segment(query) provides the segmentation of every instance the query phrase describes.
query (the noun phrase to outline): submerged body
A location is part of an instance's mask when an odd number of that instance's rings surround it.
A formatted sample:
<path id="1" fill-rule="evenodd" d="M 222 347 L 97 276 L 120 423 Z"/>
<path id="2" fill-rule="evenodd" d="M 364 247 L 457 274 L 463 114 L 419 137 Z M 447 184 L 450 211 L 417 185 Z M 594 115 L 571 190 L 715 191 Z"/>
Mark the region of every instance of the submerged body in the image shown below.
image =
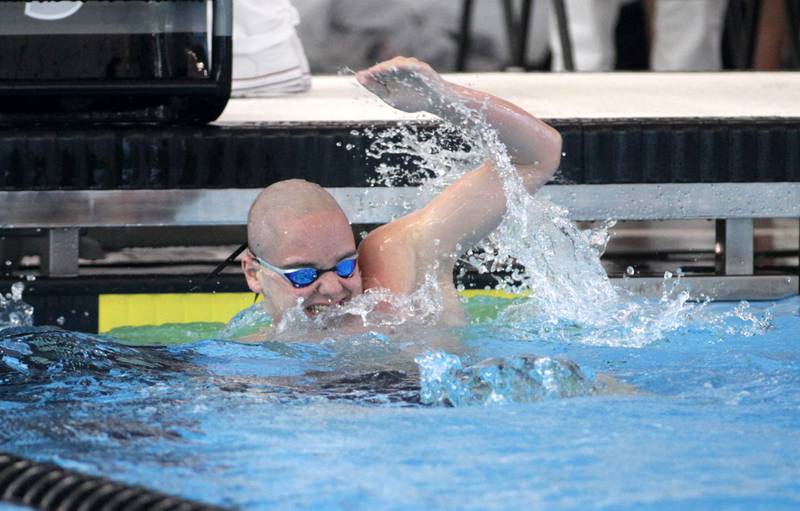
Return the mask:
<path id="1" fill-rule="evenodd" d="M 265 295 L 264 305 L 277 325 L 289 310 L 298 307 L 311 318 L 334 306 L 343 305 L 364 292 L 378 290 L 406 297 L 432 281 L 440 294 L 441 314 L 436 323 L 446 325 L 463 325 L 464 315 L 453 283 L 452 270 L 459 255 L 485 237 L 499 225 L 506 211 L 506 200 L 502 180 L 490 159 L 477 168 L 462 176 L 435 197 L 424 207 L 375 230 L 357 247 L 346 216 L 332 197 L 319 186 L 300 180 L 283 181 L 266 188 L 253 203 L 248 220 L 248 241 L 250 249 L 242 258 L 242 267 L 251 291 Z M 413 59 L 398 57 L 356 74 L 360 83 L 391 106 L 406 112 L 429 112 L 457 126 L 469 127 L 477 116 L 498 134 L 519 174 L 526 191 L 531 194 L 551 178 L 558 166 L 561 154 L 561 138 L 557 131 L 516 106 L 494 96 L 446 82 L 426 64 Z M 381 312 L 392 313 L 392 306 L 384 302 Z M 357 255 L 357 265 L 351 269 L 347 264 Z"/>

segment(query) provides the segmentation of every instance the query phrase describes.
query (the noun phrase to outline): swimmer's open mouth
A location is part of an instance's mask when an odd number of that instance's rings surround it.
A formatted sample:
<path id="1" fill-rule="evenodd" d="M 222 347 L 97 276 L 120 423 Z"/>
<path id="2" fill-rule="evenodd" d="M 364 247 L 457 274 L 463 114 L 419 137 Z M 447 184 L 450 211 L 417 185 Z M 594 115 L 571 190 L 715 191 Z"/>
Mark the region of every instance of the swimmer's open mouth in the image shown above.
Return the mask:
<path id="1" fill-rule="evenodd" d="M 315 305 L 309 306 L 305 308 L 305 313 L 311 317 L 315 317 L 320 313 L 329 308 L 329 305 L 325 304 L 319 304 Z"/>
<path id="2" fill-rule="evenodd" d="M 328 304 L 329 303 L 320 304 L 316 304 L 305 307 L 305 311 L 308 316 L 314 317 L 323 312 L 342 305 L 348 300 L 343 299 L 342 300 Z"/>

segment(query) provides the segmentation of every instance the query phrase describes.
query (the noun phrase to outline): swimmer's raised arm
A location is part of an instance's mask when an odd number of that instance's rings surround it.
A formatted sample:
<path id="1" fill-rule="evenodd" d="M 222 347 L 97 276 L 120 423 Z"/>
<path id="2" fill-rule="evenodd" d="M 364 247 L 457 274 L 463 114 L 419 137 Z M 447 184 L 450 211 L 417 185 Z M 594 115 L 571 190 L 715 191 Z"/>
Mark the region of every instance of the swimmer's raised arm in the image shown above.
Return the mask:
<path id="1" fill-rule="evenodd" d="M 365 287 L 385 287 L 397 292 L 412 292 L 432 267 L 436 269 L 440 284 L 448 283 L 452 289 L 452 268 L 459 254 L 480 241 L 499 225 L 506 210 L 506 200 L 501 179 L 496 172 L 494 161 L 487 161 L 483 165 L 459 178 L 423 208 L 376 230 L 363 243 L 361 264 L 369 268 L 368 274 L 379 276 L 374 282 L 365 282 Z M 407 112 L 425 111 L 460 126 L 479 127 L 475 114 L 479 112 L 506 147 L 527 191 L 533 193 L 550 179 L 558 168 L 561 154 L 561 136 L 557 131 L 514 104 L 486 93 L 447 82 L 426 64 L 415 59 L 398 57 L 356 74 L 358 81 L 387 104 Z M 405 271 L 388 272 L 389 268 L 405 268 L 403 261 L 413 259 L 411 267 Z M 460 104 L 468 108 L 455 107 Z"/>
<path id="2" fill-rule="evenodd" d="M 358 81 L 374 94 L 393 107 L 406 112 L 427 112 L 446 120 L 457 126 L 478 127 L 475 117 L 469 113 L 481 111 L 488 124 L 497 131 L 500 139 L 506 147 L 513 163 L 518 166 L 533 166 L 537 168 L 524 170 L 537 174 L 554 173 L 558 167 L 561 155 L 561 136 L 556 130 L 519 107 L 503 99 L 484 92 L 465 87 L 446 81 L 427 64 L 412 58 L 397 57 L 356 74 Z M 460 104 L 467 108 L 456 108 Z M 534 193 L 535 188 L 528 191 Z"/>

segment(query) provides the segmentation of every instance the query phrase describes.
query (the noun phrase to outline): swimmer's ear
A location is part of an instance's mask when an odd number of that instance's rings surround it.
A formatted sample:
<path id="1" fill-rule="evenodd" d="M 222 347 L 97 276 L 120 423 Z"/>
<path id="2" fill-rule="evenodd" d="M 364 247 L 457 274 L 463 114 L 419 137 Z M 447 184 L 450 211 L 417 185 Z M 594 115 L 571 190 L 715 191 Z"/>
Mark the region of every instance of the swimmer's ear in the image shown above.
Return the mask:
<path id="1" fill-rule="evenodd" d="M 249 289 L 253 292 L 258 294 L 262 292 L 262 285 L 258 277 L 258 271 L 260 268 L 257 263 L 248 252 L 245 252 L 242 257 L 241 264 L 243 273 Z"/>

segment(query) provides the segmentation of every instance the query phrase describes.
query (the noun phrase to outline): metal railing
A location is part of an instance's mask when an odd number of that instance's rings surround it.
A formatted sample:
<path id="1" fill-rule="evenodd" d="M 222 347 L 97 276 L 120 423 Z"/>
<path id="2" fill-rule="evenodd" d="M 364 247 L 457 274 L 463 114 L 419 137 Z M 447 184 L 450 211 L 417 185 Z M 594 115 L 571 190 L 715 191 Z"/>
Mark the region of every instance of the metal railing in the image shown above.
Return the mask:
<path id="1" fill-rule="evenodd" d="M 548 185 L 539 192 L 540 196 L 568 209 L 571 220 L 668 220 L 713 219 L 718 221 L 716 251 L 718 259 L 716 276 L 699 280 L 705 293 L 720 298 L 777 298 L 798 293 L 798 275 L 753 276 L 753 218 L 800 218 L 800 183 L 780 182 L 776 183 L 694 183 L 579 185 Z M 141 227 L 239 226 L 246 225 L 247 212 L 259 189 L 196 189 L 192 190 L 101 190 L 0 192 L 0 229 L 44 229 L 49 241 L 42 262 L 42 272 L 51 276 L 78 276 L 78 244 L 80 229 L 88 227 L 114 228 Z M 427 199 L 414 187 L 376 188 L 328 188 L 342 206 L 353 224 L 385 223 L 423 205 Z M 657 285 L 644 279 L 631 279 L 630 286 Z"/>

